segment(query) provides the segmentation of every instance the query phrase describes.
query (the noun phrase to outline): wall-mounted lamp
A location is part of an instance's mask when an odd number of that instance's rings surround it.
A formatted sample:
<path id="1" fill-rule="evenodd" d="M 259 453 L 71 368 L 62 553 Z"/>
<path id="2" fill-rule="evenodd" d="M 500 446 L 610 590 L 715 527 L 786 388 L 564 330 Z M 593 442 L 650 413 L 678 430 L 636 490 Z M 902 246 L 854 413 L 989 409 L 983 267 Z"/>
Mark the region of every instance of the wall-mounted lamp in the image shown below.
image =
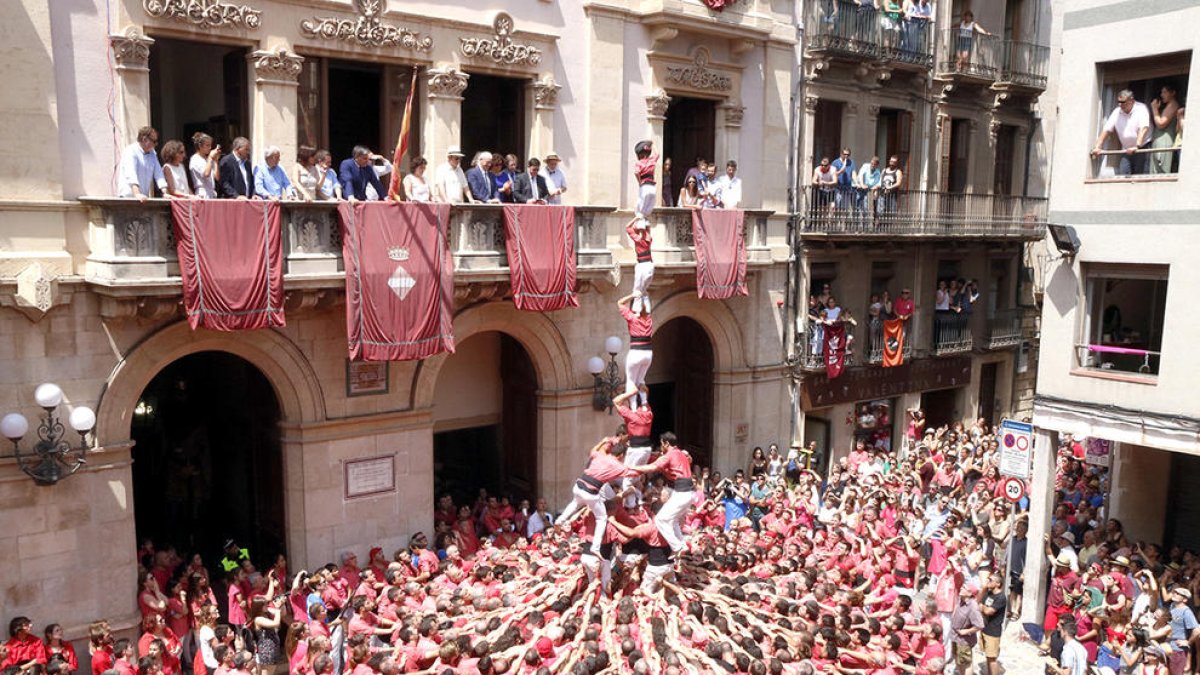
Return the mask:
<path id="1" fill-rule="evenodd" d="M 20 442 L 29 430 L 29 421 L 20 413 L 11 413 L 0 419 L 0 434 L 12 441 L 19 467 L 39 485 L 53 485 L 63 478 L 73 474 L 86 464 L 86 453 L 90 446 L 88 437 L 96 423 L 96 415 L 90 408 L 81 406 L 71 409 L 67 422 L 80 436 L 79 446 L 73 447 L 65 440 L 66 430 L 55 412 L 63 399 L 63 392 L 56 384 L 44 383 L 37 387 L 34 394 L 35 401 L 44 411 L 42 420 L 37 430 L 38 439 L 32 449 L 32 453 L 21 451 Z"/>
<path id="2" fill-rule="evenodd" d="M 621 338 L 614 336 L 609 336 L 605 341 L 604 347 L 609 356 L 607 364 L 601 356 L 594 356 L 588 359 L 587 365 L 588 371 L 594 376 L 593 406 L 596 411 L 607 410 L 611 415 L 612 400 L 620 390 L 622 381 L 616 359 L 616 355 L 621 351 L 623 344 Z"/>

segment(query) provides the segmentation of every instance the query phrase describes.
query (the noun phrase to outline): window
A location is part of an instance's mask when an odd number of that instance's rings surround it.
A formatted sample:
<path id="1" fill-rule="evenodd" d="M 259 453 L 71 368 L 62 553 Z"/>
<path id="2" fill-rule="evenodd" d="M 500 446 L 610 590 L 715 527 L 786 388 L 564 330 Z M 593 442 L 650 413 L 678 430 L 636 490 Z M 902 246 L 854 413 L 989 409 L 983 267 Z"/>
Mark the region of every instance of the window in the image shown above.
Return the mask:
<path id="1" fill-rule="evenodd" d="M 955 118 L 951 122 L 951 130 L 949 144 L 946 159 L 946 180 L 945 189 L 952 193 L 962 193 L 966 191 L 970 173 L 970 155 L 971 119 Z"/>
<path id="2" fill-rule="evenodd" d="M 815 167 L 822 158 L 828 157 L 831 161 L 839 157 L 841 147 L 842 125 L 844 102 L 820 98 L 817 105 L 814 117 L 813 142 L 813 153 L 812 162 Z"/>
<path id="3" fill-rule="evenodd" d="M 664 124 L 663 159 L 671 159 L 670 188 L 672 193 L 670 197 L 674 200 L 685 183 L 687 172 L 698 165 L 699 160 L 714 162 L 720 159 L 715 157 L 716 101 L 672 95 Z"/>
<path id="4" fill-rule="evenodd" d="M 1077 347 L 1079 366 L 1086 370 L 1110 371 L 1155 376 L 1159 371 L 1169 268 L 1164 266 L 1095 265 L 1085 267 L 1085 311 L 1080 341 Z"/>
<path id="5" fill-rule="evenodd" d="M 882 108 L 878 116 L 876 131 L 875 154 L 881 161 L 881 165 L 886 166 L 888 158 L 893 155 L 897 155 L 901 167 L 907 173 L 909 168 L 907 163 L 911 150 L 913 119 L 912 113 L 906 110 Z M 869 161 L 871 157 L 862 157 L 863 161 Z"/>
<path id="6" fill-rule="evenodd" d="M 1135 107 L 1145 106 L 1150 116 L 1150 131 L 1134 155 L 1130 156 L 1121 151 L 1136 144 L 1136 130 L 1130 127 L 1123 142 L 1115 132 L 1107 138 L 1101 154 L 1091 162 L 1091 178 L 1106 180 L 1151 179 L 1169 177 L 1178 172 L 1181 160 L 1181 138 L 1177 110 L 1186 102 L 1191 56 L 1189 51 L 1099 64 L 1100 92 L 1097 114 L 1096 137 L 1100 136 L 1110 116 L 1118 110 L 1120 93 L 1126 90 L 1132 92 Z M 1151 103 L 1157 99 L 1160 104 L 1160 116 L 1155 120 Z"/>

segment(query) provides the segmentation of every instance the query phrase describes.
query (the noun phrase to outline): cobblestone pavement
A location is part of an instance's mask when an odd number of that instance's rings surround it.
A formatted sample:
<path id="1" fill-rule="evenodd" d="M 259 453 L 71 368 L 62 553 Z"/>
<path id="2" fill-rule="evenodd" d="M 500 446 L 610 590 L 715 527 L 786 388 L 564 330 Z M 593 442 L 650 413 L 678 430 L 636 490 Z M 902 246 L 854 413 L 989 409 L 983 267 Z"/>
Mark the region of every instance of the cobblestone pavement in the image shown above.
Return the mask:
<path id="1" fill-rule="evenodd" d="M 1028 639 L 1019 622 L 1011 621 L 1006 626 L 1002 638 L 1000 656 L 1001 672 L 1011 675 L 1040 675 L 1045 672 L 1045 664 L 1049 662 L 1049 658 L 1039 656 L 1037 645 Z M 986 675 L 986 666 L 982 651 L 975 652 L 972 672 L 978 675 Z"/>

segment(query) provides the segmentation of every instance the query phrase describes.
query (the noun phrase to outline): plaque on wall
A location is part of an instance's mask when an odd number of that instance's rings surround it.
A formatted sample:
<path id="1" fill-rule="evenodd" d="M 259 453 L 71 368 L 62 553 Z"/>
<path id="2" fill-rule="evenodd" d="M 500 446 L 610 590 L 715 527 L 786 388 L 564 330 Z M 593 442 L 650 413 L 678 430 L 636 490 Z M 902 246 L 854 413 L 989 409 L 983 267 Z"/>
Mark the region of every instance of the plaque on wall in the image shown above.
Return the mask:
<path id="1" fill-rule="evenodd" d="M 396 488 L 395 475 L 395 459 L 393 455 L 346 461 L 344 465 L 344 493 L 346 499 L 351 499 L 394 492 Z"/>
<path id="2" fill-rule="evenodd" d="M 382 394 L 388 393 L 389 385 L 389 361 L 353 361 L 346 359 L 346 393 L 347 397 Z"/>

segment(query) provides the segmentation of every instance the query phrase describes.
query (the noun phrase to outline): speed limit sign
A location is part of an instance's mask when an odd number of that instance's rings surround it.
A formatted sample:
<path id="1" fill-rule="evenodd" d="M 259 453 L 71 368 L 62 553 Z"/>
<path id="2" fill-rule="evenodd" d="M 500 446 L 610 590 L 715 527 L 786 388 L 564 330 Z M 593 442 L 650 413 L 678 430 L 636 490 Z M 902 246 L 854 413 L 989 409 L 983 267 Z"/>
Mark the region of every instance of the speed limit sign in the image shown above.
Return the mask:
<path id="1" fill-rule="evenodd" d="M 1012 502 L 1016 503 L 1023 497 L 1025 490 L 1024 482 L 1021 479 L 1013 477 L 1007 477 L 1003 483 L 1003 491 L 1005 498 Z"/>

